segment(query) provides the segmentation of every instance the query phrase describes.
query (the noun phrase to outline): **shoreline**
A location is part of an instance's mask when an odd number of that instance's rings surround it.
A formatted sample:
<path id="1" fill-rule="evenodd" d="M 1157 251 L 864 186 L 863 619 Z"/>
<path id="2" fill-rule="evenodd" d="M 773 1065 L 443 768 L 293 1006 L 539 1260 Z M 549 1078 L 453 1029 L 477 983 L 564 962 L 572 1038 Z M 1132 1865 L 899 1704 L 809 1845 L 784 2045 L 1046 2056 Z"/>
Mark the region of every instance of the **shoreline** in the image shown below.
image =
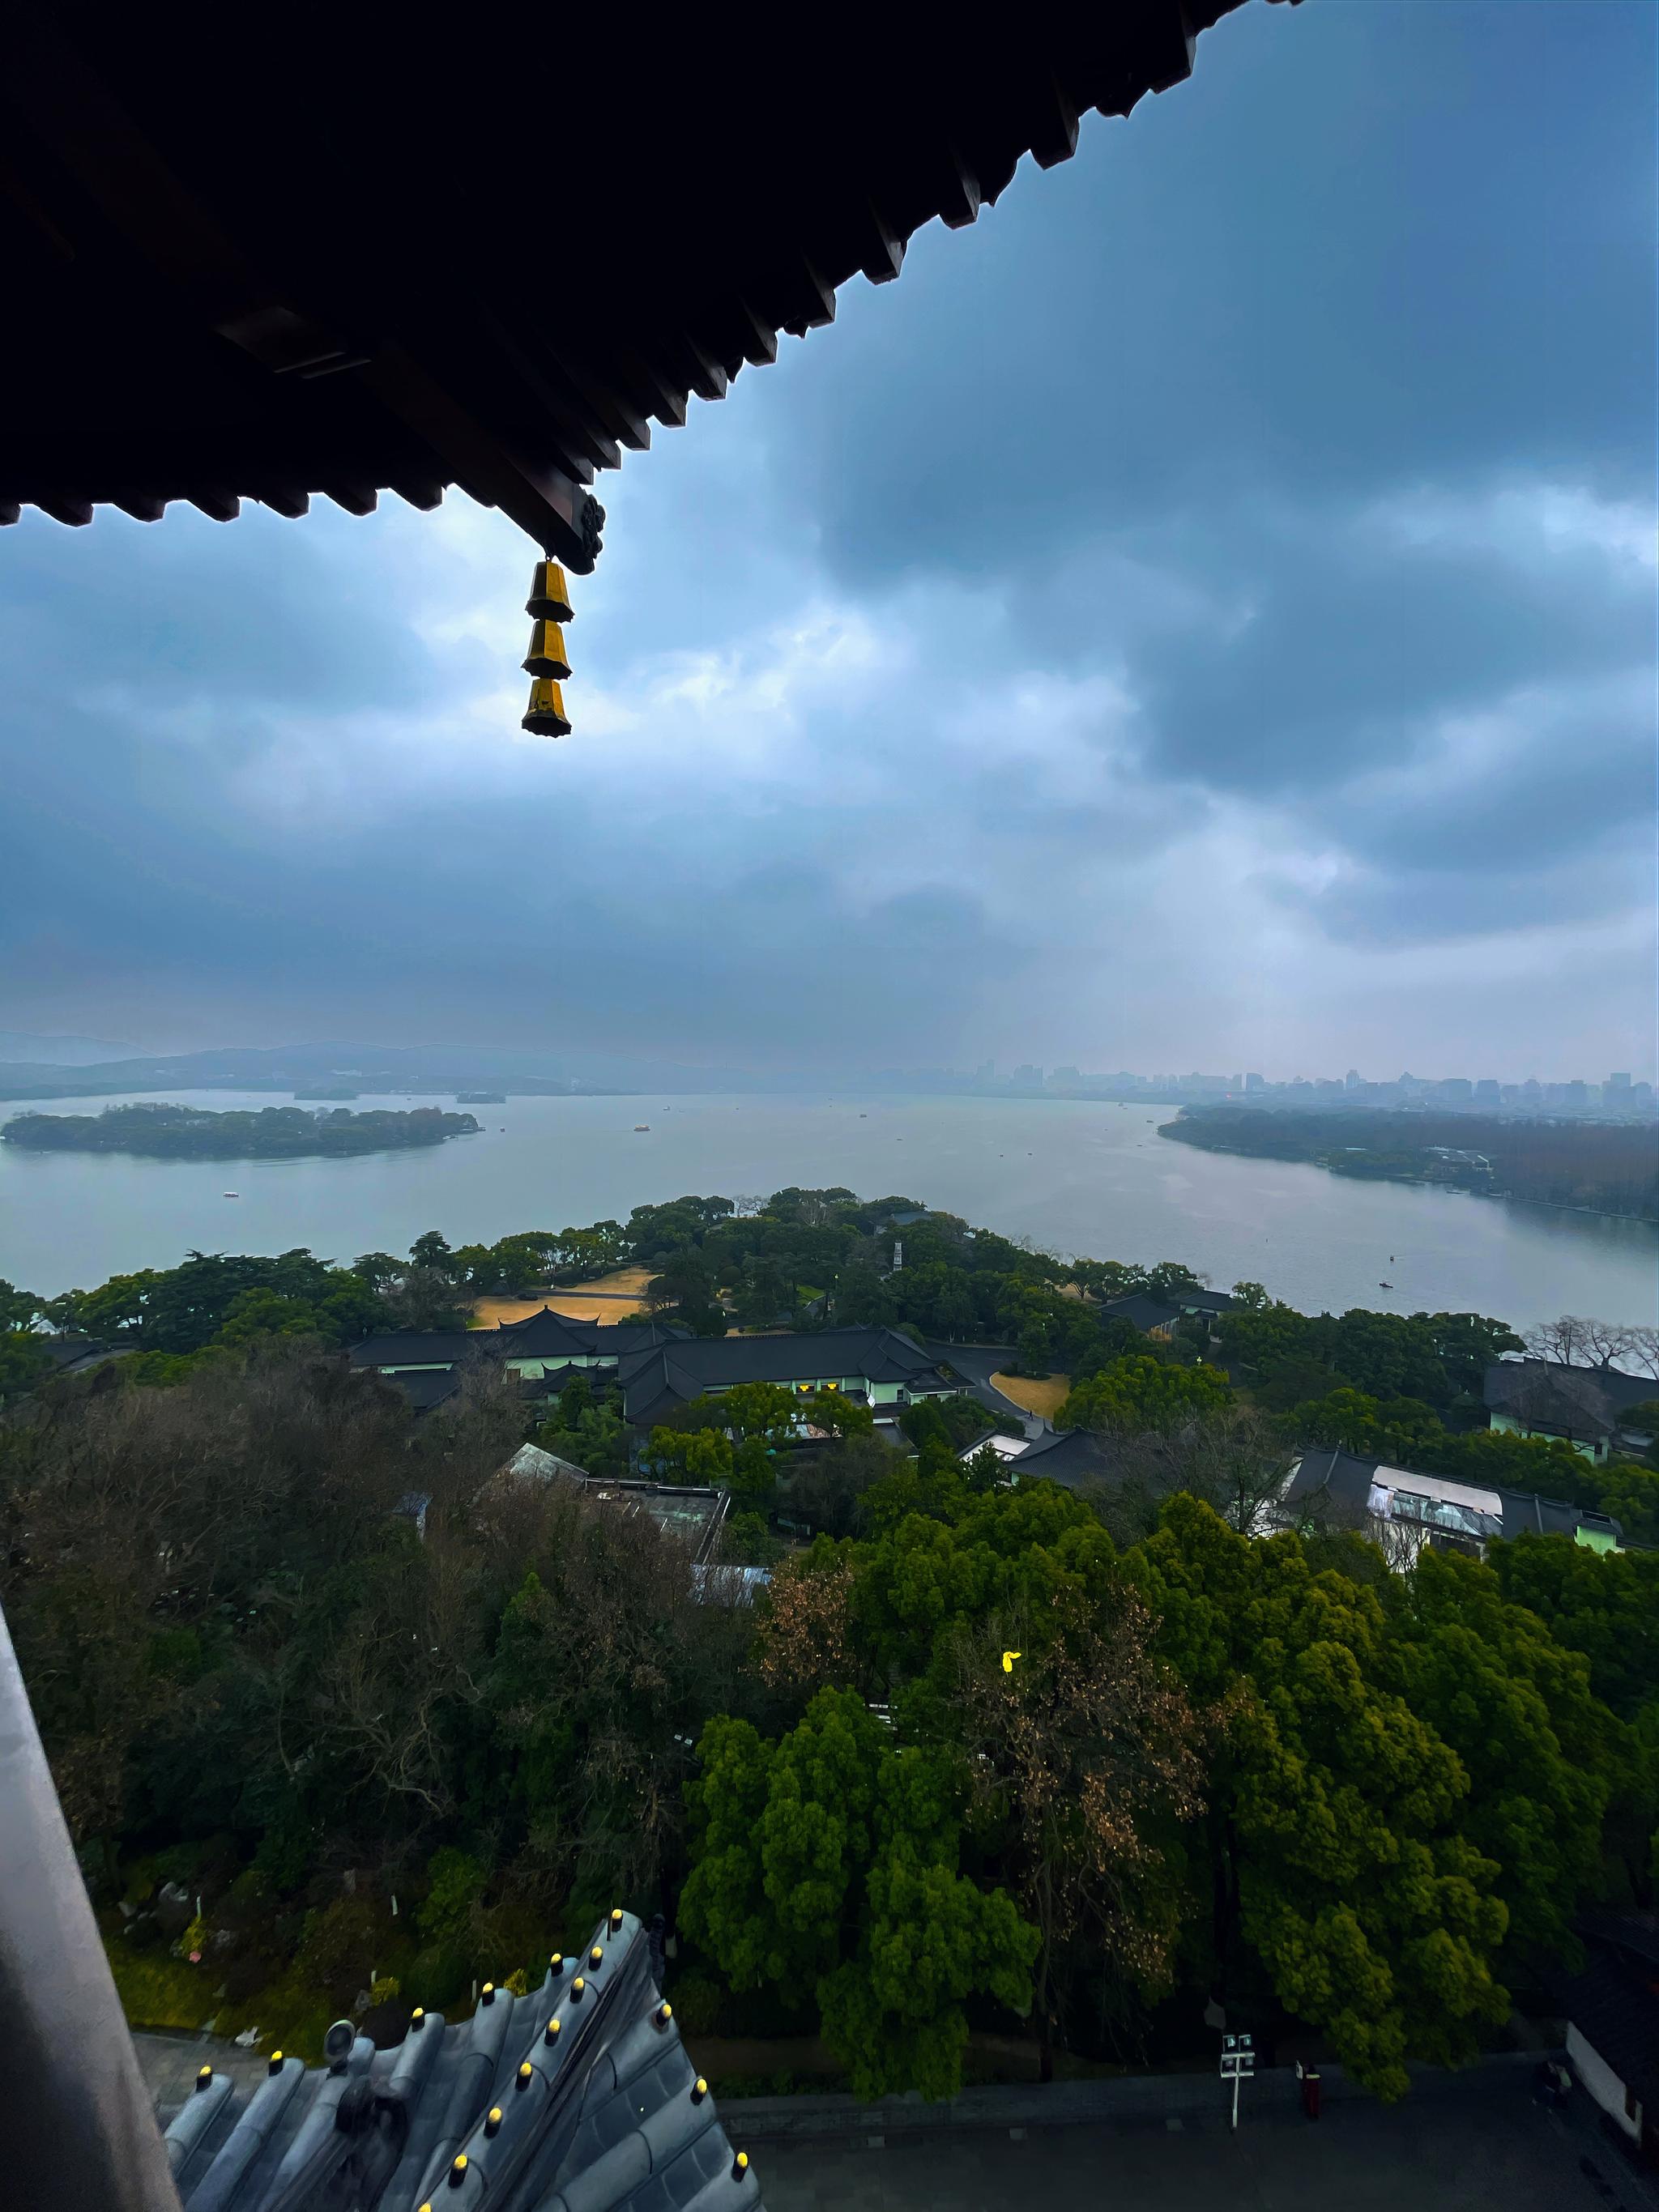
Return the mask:
<path id="1" fill-rule="evenodd" d="M 1233 1145 L 1203 1143 L 1175 1133 L 1175 1124 L 1158 1130 L 1158 1136 L 1211 1155 L 1261 1161 L 1273 1164 L 1305 1167 L 1344 1182 L 1425 1189 L 1519 1206 L 1529 1206 L 1580 1215 L 1591 1219 L 1630 1223 L 1659 1230 L 1659 1215 L 1610 1212 L 1601 1208 L 1523 1196 L 1503 1190 L 1480 1189 L 1431 1177 L 1396 1174 L 1346 1174 L 1317 1158 L 1299 1158 Z"/>

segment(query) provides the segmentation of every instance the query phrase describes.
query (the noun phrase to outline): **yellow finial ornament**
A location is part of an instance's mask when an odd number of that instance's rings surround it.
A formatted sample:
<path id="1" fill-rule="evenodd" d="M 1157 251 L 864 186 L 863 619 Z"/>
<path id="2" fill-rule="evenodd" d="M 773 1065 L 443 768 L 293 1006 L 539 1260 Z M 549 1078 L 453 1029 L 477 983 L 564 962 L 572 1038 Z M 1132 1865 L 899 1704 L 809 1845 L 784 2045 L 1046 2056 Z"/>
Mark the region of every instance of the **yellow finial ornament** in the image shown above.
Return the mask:
<path id="1" fill-rule="evenodd" d="M 561 625 L 574 618 L 563 573 L 559 562 L 548 559 L 537 563 L 526 611 L 534 618 L 530 647 L 522 665 L 532 678 L 530 697 L 520 726 L 530 734 L 559 737 L 569 734 L 571 725 L 565 712 L 559 684 L 572 672 Z"/>
<path id="2" fill-rule="evenodd" d="M 574 619 L 564 571 L 558 562 L 550 559 L 538 562 L 533 574 L 530 596 L 524 611 L 534 619 L 562 623 Z"/>
<path id="3" fill-rule="evenodd" d="M 557 737 L 569 734 L 572 726 L 566 714 L 559 684 L 549 678 L 538 678 L 532 682 L 527 709 L 520 726 L 532 734 Z"/>
<path id="4" fill-rule="evenodd" d="M 1018 1650 L 1005 1650 L 1002 1654 L 1002 1668 L 1005 1674 L 1012 1674 L 1014 1662 L 1024 1655 Z"/>

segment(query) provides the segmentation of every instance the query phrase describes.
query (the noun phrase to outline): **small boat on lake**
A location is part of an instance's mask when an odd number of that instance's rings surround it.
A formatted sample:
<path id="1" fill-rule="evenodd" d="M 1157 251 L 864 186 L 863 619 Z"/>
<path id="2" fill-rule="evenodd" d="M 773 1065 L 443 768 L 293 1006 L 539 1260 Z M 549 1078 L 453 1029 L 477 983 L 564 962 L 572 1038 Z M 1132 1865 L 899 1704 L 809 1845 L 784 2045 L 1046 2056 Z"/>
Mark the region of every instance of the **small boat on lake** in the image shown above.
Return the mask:
<path id="1" fill-rule="evenodd" d="M 236 1199 L 240 1198 L 240 1193 L 235 1191 L 227 1191 L 222 1194 L 226 1199 Z"/>
<path id="2" fill-rule="evenodd" d="M 635 1124 L 633 1131 L 637 1133 L 649 1133 L 649 1124 Z"/>

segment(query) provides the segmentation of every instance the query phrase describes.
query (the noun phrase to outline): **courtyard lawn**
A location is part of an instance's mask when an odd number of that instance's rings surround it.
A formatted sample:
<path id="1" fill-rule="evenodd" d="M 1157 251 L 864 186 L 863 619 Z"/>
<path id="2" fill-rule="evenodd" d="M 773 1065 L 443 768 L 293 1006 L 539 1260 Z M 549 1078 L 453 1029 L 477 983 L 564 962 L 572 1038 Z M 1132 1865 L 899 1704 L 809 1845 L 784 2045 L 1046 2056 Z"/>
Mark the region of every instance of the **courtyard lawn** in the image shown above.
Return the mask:
<path id="1" fill-rule="evenodd" d="M 990 1378 L 992 1386 L 1025 1411 L 1051 1420 L 1070 1390 L 1070 1376 L 1054 1374 L 1041 1379 L 994 1371 Z"/>

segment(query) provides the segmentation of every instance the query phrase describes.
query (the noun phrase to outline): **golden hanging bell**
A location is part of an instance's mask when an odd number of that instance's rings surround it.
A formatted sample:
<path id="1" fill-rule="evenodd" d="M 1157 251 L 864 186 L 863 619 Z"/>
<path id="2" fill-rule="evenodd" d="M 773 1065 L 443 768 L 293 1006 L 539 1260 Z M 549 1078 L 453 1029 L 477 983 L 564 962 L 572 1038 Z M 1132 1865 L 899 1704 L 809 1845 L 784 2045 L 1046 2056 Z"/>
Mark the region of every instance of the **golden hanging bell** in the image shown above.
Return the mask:
<path id="1" fill-rule="evenodd" d="M 536 564 L 526 612 L 533 617 L 557 623 L 568 623 L 574 618 L 564 573 L 560 563 L 549 558 Z"/>
<path id="2" fill-rule="evenodd" d="M 522 664 L 523 668 L 533 676 L 563 681 L 571 674 L 562 631 L 558 623 L 539 619 L 534 624 L 529 653 Z"/>
<path id="3" fill-rule="evenodd" d="M 559 684 L 550 678 L 538 678 L 532 683 L 528 708 L 520 726 L 532 734 L 561 737 L 570 733 L 571 725 L 565 714 Z"/>

